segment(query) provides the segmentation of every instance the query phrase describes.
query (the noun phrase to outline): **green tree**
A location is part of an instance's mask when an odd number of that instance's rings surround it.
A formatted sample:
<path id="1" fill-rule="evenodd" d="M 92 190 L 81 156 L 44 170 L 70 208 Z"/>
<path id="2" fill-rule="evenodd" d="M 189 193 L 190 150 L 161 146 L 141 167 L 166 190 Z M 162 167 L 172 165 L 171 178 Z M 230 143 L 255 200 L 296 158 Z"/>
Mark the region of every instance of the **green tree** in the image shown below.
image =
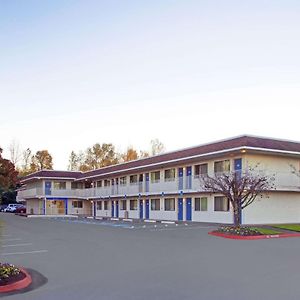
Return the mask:
<path id="1" fill-rule="evenodd" d="M 126 162 L 138 159 L 139 158 L 138 153 L 131 145 L 130 147 L 128 147 L 125 153 L 121 155 L 121 157 L 122 161 Z"/>
<path id="2" fill-rule="evenodd" d="M 51 155 L 48 151 L 49 150 L 40 150 L 39 152 L 38 150 L 34 156 L 32 156 L 30 167 L 30 171 L 33 172 L 34 172 L 45 169 L 52 170 L 53 168 L 52 156 Z"/>
<path id="3" fill-rule="evenodd" d="M 117 153 L 115 152 L 115 148 L 110 142 L 109 144 L 103 143 L 102 145 L 98 143 L 96 143 L 96 144 L 86 150 L 84 164 L 81 165 L 80 168 L 81 171 L 93 170 L 111 165 L 117 164 L 119 161 Z"/>
<path id="4" fill-rule="evenodd" d="M 0 192 L 1 198 L 3 194 L 7 192 L 12 191 L 15 189 L 18 182 L 18 173 L 16 169 L 15 170 L 15 165 L 10 161 L 2 157 L 2 150 L 0 147 Z"/>

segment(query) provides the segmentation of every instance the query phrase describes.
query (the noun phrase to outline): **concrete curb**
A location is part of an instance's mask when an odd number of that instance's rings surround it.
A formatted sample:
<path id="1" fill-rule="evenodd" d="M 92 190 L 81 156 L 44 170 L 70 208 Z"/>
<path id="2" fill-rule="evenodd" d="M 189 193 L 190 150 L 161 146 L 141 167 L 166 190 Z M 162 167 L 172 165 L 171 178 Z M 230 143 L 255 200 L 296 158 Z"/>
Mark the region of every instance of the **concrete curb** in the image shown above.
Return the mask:
<path id="1" fill-rule="evenodd" d="M 296 234 L 290 233 L 285 234 L 267 235 L 249 236 L 244 236 L 232 235 L 216 232 L 210 232 L 207 234 L 215 236 L 229 239 L 242 240 L 258 240 L 265 239 L 280 238 L 299 237 L 300 237 L 300 233 L 294 233 Z"/>
<path id="2" fill-rule="evenodd" d="M 78 218 L 78 216 L 76 215 L 27 215 L 28 218 Z"/>
<path id="3" fill-rule="evenodd" d="M 24 269 L 23 268 L 19 268 L 22 273 L 25 274 L 26 277 L 23 279 L 19 281 L 4 286 L 0 286 L 0 293 L 12 292 L 13 291 L 23 289 L 27 287 L 32 283 L 32 279 L 28 272 Z"/>

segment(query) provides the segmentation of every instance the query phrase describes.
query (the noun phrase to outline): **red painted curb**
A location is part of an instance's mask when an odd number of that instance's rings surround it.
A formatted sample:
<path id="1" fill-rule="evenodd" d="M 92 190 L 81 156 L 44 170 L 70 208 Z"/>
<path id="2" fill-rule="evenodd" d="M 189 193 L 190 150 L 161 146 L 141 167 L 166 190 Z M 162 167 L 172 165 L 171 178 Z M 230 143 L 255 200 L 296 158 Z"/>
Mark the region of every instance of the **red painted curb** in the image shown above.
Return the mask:
<path id="1" fill-rule="evenodd" d="M 28 272 L 24 269 L 22 268 L 18 268 L 20 269 L 22 273 L 24 273 L 26 277 L 23 279 L 14 283 L 3 286 L 0 286 L 0 293 L 10 292 L 13 291 L 22 289 L 27 287 L 32 283 L 32 279 Z"/>
<path id="2" fill-rule="evenodd" d="M 244 236 L 232 235 L 216 232 L 209 232 L 208 234 L 215 236 L 221 237 L 229 239 L 244 240 L 259 240 L 264 239 L 279 238 L 298 237 L 300 237 L 300 233 L 291 233 L 271 235 L 267 235 L 249 236 Z"/>

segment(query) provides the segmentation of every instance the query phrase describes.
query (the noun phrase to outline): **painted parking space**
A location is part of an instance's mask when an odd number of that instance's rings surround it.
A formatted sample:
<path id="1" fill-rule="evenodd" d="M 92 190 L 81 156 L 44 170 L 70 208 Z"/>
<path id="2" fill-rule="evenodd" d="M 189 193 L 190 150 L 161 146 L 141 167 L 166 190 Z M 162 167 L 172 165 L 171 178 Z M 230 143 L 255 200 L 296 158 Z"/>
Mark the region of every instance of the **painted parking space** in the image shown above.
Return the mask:
<path id="1" fill-rule="evenodd" d="M 0 251 L 0 257 L 12 256 L 16 256 L 28 254 L 35 254 L 46 253 L 49 251 L 46 249 L 39 249 L 31 242 L 22 238 L 18 237 L 13 237 L 12 238 L 13 234 L 6 234 L 0 236 L 5 238 L 1 238 Z"/>
<path id="2" fill-rule="evenodd" d="M 52 221 L 56 221 L 63 222 L 78 224 L 94 225 L 108 227 L 112 227 L 124 229 L 137 230 L 163 231 L 171 230 L 184 229 L 213 229 L 216 227 L 213 225 L 209 225 L 198 223 L 188 223 L 184 222 L 180 223 L 176 223 L 172 221 L 152 222 L 148 222 L 148 220 L 142 221 L 137 222 L 133 220 L 129 220 L 132 222 L 128 222 L 128 220 L 105 220 L 89 218 L 76 219 L 66 218 L 53 218 Z"/>

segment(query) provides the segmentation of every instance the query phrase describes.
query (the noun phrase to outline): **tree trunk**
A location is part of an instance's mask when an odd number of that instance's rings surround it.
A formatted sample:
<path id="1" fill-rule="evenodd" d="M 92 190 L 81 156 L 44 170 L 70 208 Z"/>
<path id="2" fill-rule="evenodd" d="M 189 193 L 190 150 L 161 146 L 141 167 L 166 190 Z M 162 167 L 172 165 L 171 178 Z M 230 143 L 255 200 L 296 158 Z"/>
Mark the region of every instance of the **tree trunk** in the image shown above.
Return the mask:
<path id="1" fill-rule="evenodd" d="M 235 202 L 234 209 L 234 225 L 235 227 L 239 227 L 241 224 L 241 206 L 239 202 L 237 202 L 236 204 Z"/>

